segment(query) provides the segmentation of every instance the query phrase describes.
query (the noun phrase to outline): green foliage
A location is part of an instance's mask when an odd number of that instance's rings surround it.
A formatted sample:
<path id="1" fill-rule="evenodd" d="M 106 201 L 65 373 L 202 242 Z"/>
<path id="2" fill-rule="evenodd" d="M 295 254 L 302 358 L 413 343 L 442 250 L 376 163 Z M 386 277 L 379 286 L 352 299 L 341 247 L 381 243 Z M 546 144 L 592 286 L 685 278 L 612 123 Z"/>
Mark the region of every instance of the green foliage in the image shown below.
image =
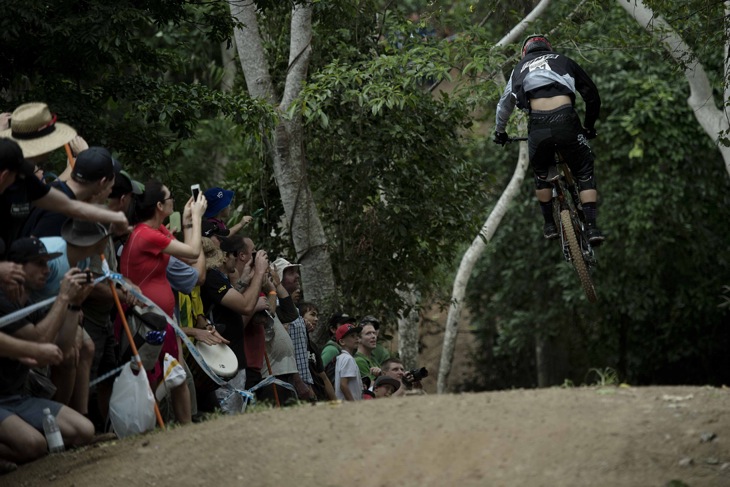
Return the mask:
<path id="1" fill-rule="evenodd" d="M 357 314 L 374 313 L 391 322 L 402 305 L 401 298 L 395 292 L 415 283 L 422 294 L 433 292 L 440 283 L 439 266 L 452 261 L 460 242 L 469 239 L 478 228 L 484 200 L 481 168 L 465 153 L 468 142 L 464 137 L 470 119 L 464 99 L 446 95 L 434 97 L 425 89 L 430 83 L 449 77 L 450 61 L 446 44 L 394 34 L 391 42 L 372 43 L 374 25 L 360 25 L 364 30 L 337 30 L 328 40 L 332 57 L 312 74 L 290 116 L 302 114 L 307 128 L 308 177 L 315 194 L 322 220 L 328 223 L 326 230 L 344 309 Z M 386 26 L 387 32 L 406 32 L 411 24 L 394 20 Z M 356 50 L 352 39 L 360 39 L 367 50 Z"/>
<path id="2" fill-rule="evenodd" d="M 546 16 L 530 28 L 549 33 L 556 48 L 574 57 L 595 77 L 604 101 L 596 147 L 602 223 L 610 239 L 599 251 L 600 266 L 594 276 L 601 302 L 588 306 L 573 270 L 564 261 L 557 246 L 540 238 L 541 221 L 529 177 L 470 281 L 468 298 L 475 332 L 484 345 L 478 361 L 484 373 L 470 388 L 499 388 L 535 386 L 535 338 L 547 344 L 555 363 L 553 378 L 580 383 L 594 364 L 606 364 L 632 383 L 727 382 L 728 310 L 720 296 L 730 280 L 728 179 L 717 152 L 685 106 L 688 92 L 681 70 L 668 64 L 664 50 L 612 2 L 588 1 L 573 15 L 574 2 L 554 2 Z M 481 135 L 490 124 L 499 89 L 492 77 L 513 60 L 517 45 L 495 52 L 493 45 L 535 2 L 365 2 L 315 2 L 310 74 L 301 97 L 286 116 L 302 116 L 306 126 L 306 176 L 314 194 L 327 234 L 343 308 L 356 314 L 373 313 L 390 322 L 403 303 L 395 291 L 414 283 L 424 294 L 443 292 L 465 244 L 472 240 L 509 178 L 516 148 L 497 149 Z M 110 147 L 139 180 L 154 174 L 185 195 L 191 181 L 207 186 L 217 183 L 235 190 L 243 214 L 265 207 L 267 211 L 249 230 L 261 248 L 292 256 L 264 141 L 275 120 L 274 108 L 241 93 L 221 92 L 220 46 L 229 39 L 232 26 L 226 1 L 195 3 L 177 0 L 95 2 L 8 0 L 0 20 L 0 86 L 8 110 L 25 101 L 44 100 L 91 143 Z M 718 92 L 722 92 L 722 15 L 719 2 L 654 0 L 649 3 L 680 29 L 710 74 Z M 280 92 L 287 74 L 291 2 L 260 2 L 264 39 L 275 88 Z M 436 82 L 449 95 L 429 92 Z"/>
<path id="3" fill-rule="evenodd" d="M 78 2 L 66 0 L 47 2 L 11 0 L 3 3 L 3 15 L 0 19 L 0 36 L 4 47 L 0 57 L 0 88 L 4 90 L 7 111 L 26 101 L 46 101 L 62 122 L 70 123 L 90 144 L 108 146 L 138 179 L 155 175 L 180 190 L 191 183 L 184 176 L 198 161 L 183 161 L 180 141 L 193 136 L 199 120 L 226 116 L 248 132 L 260 133 L 262 127 L 270 126 L 271 108 L 242 94 L 228 95 L 220 92 L 214 84 L 220 79 L 220 69 L 213 61 L 220 51 L 220 43 L 230 36 L 232 25 L 226 1 L 216 1 L 198 5 L 181 0 L 159 0 L 147 2 Z"/>
<path id="4" fill-rule="evenodd" d="M 585 383 L 603 387 L 606 386 L 618 386 L 620 383 L 619 375 L 612 367 L 607 367 L 602 369 L 592 368 L 588 371 Z"/>
<path id="5" fill-rule="evenodd" d="M 553 364 L 551 380 L 581 382 L 592 363 L 606 364 L 632 384 L 663 383 L 728 383 L 728 361 L 726 351 L 730 341 L 727 309 L 717 307 L 730 271 L 727 222 L 730 218 L 730 185 L 721 158 L 687 106 L 688 87 L 682 75 L 664 61 L 661 50 L 626 48 L 642 42 L 644 33 L 639 27 L 622 25 L 624 13 L 616 7 L 599 19 L 581 26 L 580 37 L 602 43 L 600 52 L 579 44 L 579 50 L 562 49 L 567 54 L 581 62 L 599 87 L 603 102 L 594 149 L 597 155 L 596 176 L 601 197 L 599 223 L 608 234 L 608 241 L 597 251 L 599 266 L 593 276 L 600 302 L 590 306 L 582 295 L 576 274 L 564 263 L 555 242 L 540 242 L 539 231 L 542 220 L 529 187 L 510 211 L 471 281 L 469 299 L 473 315 L 479 317 L 479 334 L 485 346 L 477 361 L 488 371 L 483 379 L 469 385 L 475 388 L 499 388 L 506 384 L 525 385 L 534 382 L 535 337 L 548 341 Z M 623 35 L 615 36 L 609 27 L 616 25 Z"/>

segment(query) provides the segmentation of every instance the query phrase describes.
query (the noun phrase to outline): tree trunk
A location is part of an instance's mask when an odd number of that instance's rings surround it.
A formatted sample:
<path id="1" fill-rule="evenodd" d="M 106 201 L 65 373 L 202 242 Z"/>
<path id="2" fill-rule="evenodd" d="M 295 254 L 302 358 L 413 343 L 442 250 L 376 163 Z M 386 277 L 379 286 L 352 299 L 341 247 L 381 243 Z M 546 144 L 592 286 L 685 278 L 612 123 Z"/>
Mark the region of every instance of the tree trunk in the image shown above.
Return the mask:
<path id="1" fill-rule="evenodd" d="M 703 66 L 692 50 L 677 33 L 662 17 L 657 15 L 640 0 L 618 0 L 619 4 L 643 27 L 656 39 L 661 41 L 667 51 L 676 62 L 684 66 L 684 73 L 690 87 L 690 95 L 688 103 L 701 127 L 718 147 L 724 161 L 726 171 L 730 176 L 730 148 L 718 142 L 720 138 L 728 136 L 730 109 L 727 102 L 730 96 L 730 88 L 727 82 L 727 76 L 730 72 L 730 61 L 728 57 L 728 44 L 724 46 L 725 61 L 724 74 L 725 85 L 723 109 L 719 109 L 714 96 L 711 84 Z M 724 1 L 726 23 L 730 10 L 730 1 Z"/>
<path id="2" fill-rule="evenodd" d="M 288 227 L 296 253 L 294 261 L 301 264 L 302 288 L 308 300 L 315 302 L 324 310 L 330 308 L 335 292 L 334 276 L 324 230 L 306 176 L 306 162 L 304 150 L 302 118 L 296 113 L 290 120 L 281 116 L 269 143 L 273 164 L 274 174 L 280 193 Z M 284 114 L 299 94 L 306 79 L 311 52 L 312 22 L 312 2 L 298 2 L 293 6 L 291 25 L 289 63 L 283 95 L 280 102 L 272 84 L 269 66 L 257 22 L 257 8 L 255 2 L 241 2 L 237 0 L 230 0 L 229 4 L 234 18 L 243 24 L 234 33 L 240 59 L 248 90 L 252 97 L 264 99 L 276 107 L 279 114 Z"/>
<path id="3" fill-rule="evenodd" d="M 535 351 L 536 367 L 537 383 L 539 388 L 544 388 L 550 386 L 549 362 L 548 358 L 549 354 L 548 340 L 542 332 L 538 328 L 535 335 Z"/>
<path id="4" fill-rule="evenodd" d="M 398 346 L 399 356 L 403 363 L 406 370 L 412 370 L 418 366 L 419 334 L 420 326 L 420 317 L 417 306 L 420 302 L 420 292 L 419 294 L 411 284 L 408 292 L 400 292 L 398 293 L 410 311 L 404 315 L 402 311 L 397 321 L 398 325 Z"/>
<path id="5" fill-rule="evenodd" d="M 437 390 L 439 394 L 446 392 L 448 377 L 451 371 L 458 329 L 458 323 L 460 316 L 467 284 L 474 266 L 494 234 L 506 211 L 509 204 L 518 192 L 525 175 L 528 162 L 527 148 L 525 143 L 520 143 L 520 150 L 515 171 L 510 182 L 487 219 L 479 233 L 463 256 L 453 284 L 451 304 L 449 308 L 445 330 L 437 383 Z M 531 23 L 543 13 L 548 7 L 550 0 L 541 0 L 533 10 L 496 44 L 495 48 L 504 46 L 515 41 L 525 34 Z M 520 126 L 523 131 L 525 126 Z"/>
<path id="6" fill-rule="evenodd" d="M 307 300 L 317 303 L 320 309 L 330 309 L 335 289 L 331 262 L 323 227 L 307 181 L 304 163 L 303 128 L 299 117 L 289 121 L 283 121 L 276 127 L 274 139 L 274 173 L 280 192 L 289 228 L 296 252 L 296 262 L 301 263 L 302 288 Z M 322 326 L 327 325 L 323 319 Z"/>
<path id="7" fill-rule="evenodd" d="M 453 360 L 456 338 L 458 331 L 458 322 L 462 308 L 467 285 L 472 271 L 476 263 L 494 234 L 506 212 L 510 203 L 519 192 L 520 187 L 524 179 L 528 163 L 527 143 L 521 141 L 517 165 L 509 184 L 502 194 L 481 230 L 463 256 L 453 286 L 451 304 L 448 312 L 437 384 L 437 393 L 445 393 L 447 384 Z"/>
<path id="8" fill-rule="evenodd" d="M 221 54 L 223 71 L 223 75 L 221 81 L 221 91 L 225 93 L 230 93 L 233 89 L 236 72 L 235 57 L 236 53 L 235 42 L 228 46 L 228 41 L 221 42 Z"/>

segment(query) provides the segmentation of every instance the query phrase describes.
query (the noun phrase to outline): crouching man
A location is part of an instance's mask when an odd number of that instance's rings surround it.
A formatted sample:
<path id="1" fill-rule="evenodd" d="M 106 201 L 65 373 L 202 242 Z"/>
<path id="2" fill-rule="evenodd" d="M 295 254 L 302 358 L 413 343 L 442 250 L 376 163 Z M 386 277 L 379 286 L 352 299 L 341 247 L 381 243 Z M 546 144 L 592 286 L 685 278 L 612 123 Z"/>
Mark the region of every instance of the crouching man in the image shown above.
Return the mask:
<path id="1" fill-rule="evenodd" d="M 29 373 L 29 362 L 0 357 L 0 455 L 0 459 L 21 463 L 32 461 L 44 455 L 48 451 L 42 425 L 42 410 L 47 407 L 55 415 L 66 446 L 79 446 L 89 442 L 93 438 L 94 426 L 89 420 L 75 411 L 57 402 L 25 395 L 24 386 Z M 76 268 L 71 268 L 64 276 L 56 299 L 47 313 L 40 309 L 4 327 L 3 332 L 16 338 L 41 343 L 55 343 L 65 355 L 74 352 L 74 341 L 79 325 L 80 304 L 90 292 L 90 286 L 86 284 L 86 275 Z M 26 276 L 24 287 L 19 298 L 8 296 L 0 288 L 0 316 L 4 316 L 33 304 L 28 294 L 45 286 L 49 271 L 48 261 L 58 257 L 60 253 L 49 254 L 45 246 L 39 239 L 32 237 L 16 240 L 10 248 L 8 259 L 22 265 Z"/>

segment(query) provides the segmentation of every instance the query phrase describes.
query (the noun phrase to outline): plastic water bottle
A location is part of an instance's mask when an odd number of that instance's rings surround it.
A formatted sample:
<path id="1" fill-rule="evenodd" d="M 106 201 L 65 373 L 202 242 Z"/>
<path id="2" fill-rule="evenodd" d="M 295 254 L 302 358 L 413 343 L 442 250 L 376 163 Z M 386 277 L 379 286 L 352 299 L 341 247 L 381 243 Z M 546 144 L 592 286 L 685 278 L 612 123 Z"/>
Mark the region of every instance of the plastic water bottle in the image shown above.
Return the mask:
<path id="1" fill-rule="evenodd" d="M 268 317 L 266 324 L 264 324 L 264 332 L 265 342 L 271 342 L 275 335 L 274 323 L 274 319 L 272 315 L 267 311 Z"/>
<path id="2" fill-rule="evenodd" d="M 50 453 L 57 453 L 65 450 L 63 439 L 55 418 L 48 407 L 43 410 L 43 429 Z"/>
<path id="3" fill-rule="evenodd" d="M 264 326 L 264 330 L 265 342 L 269 342 L 272 341 L 275 335 L 275 331 L 273 325 L 274 324 L 268 324 Z"/>
<path id="4" fill-rule="evenodd" d="M 138 351 L 139 355 L 144 367 L 148 371 L 152 371 L 157 363 L 164 340 L 167 331 L 148 331 L 145 335 L 145 343 L 139 346 Z"/>

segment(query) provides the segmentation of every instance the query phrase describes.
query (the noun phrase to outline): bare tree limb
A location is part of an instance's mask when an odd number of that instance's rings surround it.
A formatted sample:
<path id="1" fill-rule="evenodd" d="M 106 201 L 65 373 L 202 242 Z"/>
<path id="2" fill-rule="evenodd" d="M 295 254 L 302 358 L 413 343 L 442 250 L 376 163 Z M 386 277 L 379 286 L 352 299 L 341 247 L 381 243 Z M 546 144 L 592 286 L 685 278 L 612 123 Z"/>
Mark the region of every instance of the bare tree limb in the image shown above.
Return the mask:
<path id="1" fill-rule="evenodd" d="M 452 296 L 446 322 L 437 382 L 437 392 L 442 393 L 446 392 L 447 381 L 452 367 L 459 320 L 461 314 L 466 287 L 474 267 L 486 247 L 486 243 L 490 241 L 506 212 L 510 202 L 514 199 L 524 178 L 528 162 L 526 143 L 520 143 L 520 153 L 515 171 L 507 187 L 502 194 L 479 233 L 463 256 L 452 289 Z M 536 7 L 501 39 L 495 44 L 495 48 L 502 47 L 512 43 L 524 36 L 531 24 L 545 12 L 551 0 L 541 0 Z M 501 77 L 501 85 L 506 84 L 500 70 L 497 75 Z"/>
<path id="2" fill-rule="evenodd" d="M 687 101 L 701 127 L 718 147 L 724 161 L 726 170 L 730 176 L 730 148 L 720 143 L 720 139 L 728 136 L 728 97 L 730 93 L 725 82 L 724 98 L 719 109 L 713 93 L 712 87 L 704 67 L 691 48 L 673 28 L 662 17 L 657 15 L 640 0 L 618 0 L 619 5 L 657 40 L 661 41 L 665 49 L 675 61 L 684 68 L 684 74 L 690 88 L 690 95 Z M 730 70 L 728 58 L 728 46 L 726 42 L 724 72 L 726 81 Z M 724 1 L 726 16 L 730 11 L 730 1 Z"/>
<path id="3" fill-rule="evenodd" d="M 234 29 L 234 35 L 242 68 L 246 81 L 248 92 L 252 97 L 265 99 L 274 105 L 277 97 L 274 92 L 267 57 L 262 44 L 257 17 L 257 7 L 255 1 L 228 0 L 232 15 L 243 27 Z"/>
<path id="4" fill-rule="evenodd" d="M 437 383 L 437 393 L 445 393 L 447 382 L 452 367 L 459 320 L 463 306 L 467 285 L 474 267 L 476 263 L 493 237 L 511 202 L 518 193 L 525 176 L 528 164 L 527 144 L 521 141 L 517 165 L 511 179 L 485 223 L 463 256 L 453 284 L 451 303 L 449 308 L 443 342 L 441 358 Z M 521 130 L 526 129 L 526 124 L 522 124 Z"/>
<path id="5" fill-rule="evenodd" d="M 299 95 L 305 81 L 311 56 L 312 22 L 312 6 L 310 1 L 295 4 L 292 10 L 289 63 L 284 93 L 280 107 L 281 111 L 286 111 L 293 100 Z"/>

